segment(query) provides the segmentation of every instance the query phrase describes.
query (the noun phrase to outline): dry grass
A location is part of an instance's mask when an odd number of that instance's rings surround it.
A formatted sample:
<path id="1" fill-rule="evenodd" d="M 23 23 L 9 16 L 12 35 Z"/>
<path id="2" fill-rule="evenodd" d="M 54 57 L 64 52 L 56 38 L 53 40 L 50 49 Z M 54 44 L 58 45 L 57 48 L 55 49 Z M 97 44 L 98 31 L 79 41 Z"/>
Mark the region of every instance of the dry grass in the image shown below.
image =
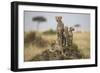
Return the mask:
<path id="1" fill-rule="evenodd" d="M 75 39 L 72 41 L 75 41 L 73 42 L 77 44 L 79 48 L 83 49 L 88 48 L 90 48 L 90 33 L 88 32 L 81 32 L 79 33 L 74 33 L 73 39 Z"/>
<path id="2" fill-rule="evenodd" d="M 78 45 L 79 50 L 82 50 L 80 51 L 84 54 L 86 58 L 89 58 L 90 56 L 90 33 L 88 32 L 80 32 L 76 33 L 75 31 L 73 38 L 74 43 Z M 39 47 L 33 44 L 34 45 L 29 44 L 28 47 L 25 47 L 24 52 L 24 60 L 27 61 L 31 60 L 33 57 L 39 54 L 40 54 L 48 48 L 47 46 L 45 47 Z M 49 35 L 43 35 L 45 34 L 41 35 L 43 40 L 44 38 L 48 43 L 48 44 L 52 42 L 53 40 L 57 40 L 57 38 L 56 34 L 52 35 L 47 34 Z M 25 33 L 25 37 L 27 34 L 28 33 Z"/>
<path id="3" fill-rule="evenodd" d="M 46 50 L 46 48 L 38 48 L 38 47 L 34 45 L 30 45 L 29 47 L 24 49 L 24 61 L 32 60 L 30 59 L 37 55 L 42 53 L 42 52 Z"/>
<path id="4" fill-rule="evenodd" d="M 74 37 L 72 38 L 75 40 L 73 40 L 76 45 L 77 43 L 79 50 L 81 50 L 81 51 L 86 57 L 87 58 L 91 57 L 90 56 L 90 33 L 88 32 L 81 32 L 77 33 L 74 33 Z"/>
<path id="5" fill-rule="evenodd" d="M 57 40 L 57 36 L 55 35 L 42 35 L 43 39 L 47 40 L 49 42 L 47 43 L 52 43 L 52 41 Z"/>

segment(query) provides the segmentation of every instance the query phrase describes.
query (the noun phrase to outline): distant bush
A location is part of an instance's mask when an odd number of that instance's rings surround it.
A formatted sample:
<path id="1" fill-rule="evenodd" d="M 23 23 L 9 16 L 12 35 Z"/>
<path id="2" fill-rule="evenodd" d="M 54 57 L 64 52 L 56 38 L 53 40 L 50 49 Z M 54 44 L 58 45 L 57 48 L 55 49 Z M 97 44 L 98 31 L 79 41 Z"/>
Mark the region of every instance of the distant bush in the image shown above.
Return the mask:
<path id="1" fill-rule="evenodd" d="M 36 35 L 39 33 L 34 32 L 30 32 L 26 34 L 24 38 L 25 47 L 26 46 L 27 46 L 31 44 L 33 44 L 37 46 L 38 47 L 43 47 L 47 46 L 47 41 L 40 36 L 42 35 Z"/>
<path id="2" fill-rule="evenodd" d="M 40 36 L 37 36 L 34 42 L 32 43 L 34 44 L 38 47 L 43 47 L 47 46 L 48 42 Z"/>
<path id="3" fill-rule="evenodd" d="M 25 43 L 29 43 L 35 40 L 36 38 L 36 32 L 30 32 L 26 34 L 24 40 Z"/>
<path id="4" fill-rule="evenodd" d="M 55 33 L 57 32 L 52 29 L 49 30 L 42 33 L 45 34 L 57 34 Z"/>

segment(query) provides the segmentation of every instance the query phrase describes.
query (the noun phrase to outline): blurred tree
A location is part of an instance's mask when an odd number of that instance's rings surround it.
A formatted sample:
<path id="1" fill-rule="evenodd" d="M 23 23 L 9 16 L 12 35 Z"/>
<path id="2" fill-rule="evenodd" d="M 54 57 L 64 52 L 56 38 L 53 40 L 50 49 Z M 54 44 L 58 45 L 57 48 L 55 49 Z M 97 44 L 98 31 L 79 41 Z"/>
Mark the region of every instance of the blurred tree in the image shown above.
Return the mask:
<path id="1" fill-rule="evenodd" d="M 37 23 L 37 28 L 36 26 L 38 32 L 39 28 L 39 24 L 42 22 L 45 22 L 46 20 L 47 19 L 42 16 L 35 16 L 37 17 L 33 17 L 32 20 L 32 21 L 36 21 Z"/>
<path id="2" fill-rule="evenodd" d="M 43 34 L 56 34 L 56 31 L 52 29 L 50 29 L 48 30 L 43 32 Z"/>
<path id="3" fill-rule="evenodd" d="M 78 32 L 79 30 L 80 24 L 75 24 L 74 27 L 76 27 L 76 31 Z"/>

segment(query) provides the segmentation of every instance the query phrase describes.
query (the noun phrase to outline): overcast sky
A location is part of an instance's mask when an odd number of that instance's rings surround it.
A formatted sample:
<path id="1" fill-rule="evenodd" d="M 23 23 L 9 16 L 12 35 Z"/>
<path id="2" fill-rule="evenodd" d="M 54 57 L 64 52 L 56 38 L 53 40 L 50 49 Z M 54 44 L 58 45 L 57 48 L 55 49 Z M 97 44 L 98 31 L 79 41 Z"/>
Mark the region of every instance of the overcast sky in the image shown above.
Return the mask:
<path id="1" fill-rule="evenodd" d="M 40 23 L 39 30 L 39 31 L 43 31 L 51 29 L 56 30 L 57 23 L 55 19 L 55 16 L 62 16 L 62 21 L 64 24 L 64 26 L 69 26 L 67 27 L 74 26 L 76 24 L 80 24 L 81 27 L 80 28 L 83 32 L 83 30 L 86 31 L 90 31 L 90 14 L 86 14 L 72 13 L 63 13 L 49 12 L 38 12 L 34 11 L 36 12 L 32 11 L 24 11 L 24 30 L 27 31 L 32 31 L 36 30 L 36 28 L 37 22 L 32 21 L 32 18 L 37 16 L 41 16 L 45 17 L 47 21 L 45 22 Z"/>

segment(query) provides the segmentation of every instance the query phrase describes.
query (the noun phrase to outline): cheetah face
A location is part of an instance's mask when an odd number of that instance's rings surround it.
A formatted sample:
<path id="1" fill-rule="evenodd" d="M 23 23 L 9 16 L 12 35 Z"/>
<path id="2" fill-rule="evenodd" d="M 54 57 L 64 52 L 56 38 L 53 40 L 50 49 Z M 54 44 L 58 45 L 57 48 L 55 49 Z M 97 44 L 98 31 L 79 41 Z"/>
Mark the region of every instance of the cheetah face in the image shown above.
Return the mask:
<path id="1" fill-rule="evenodd" d="M 56 20 L 57 22 L 61 21 L 62 17 L 63 16 L 56 16 Z"/>

